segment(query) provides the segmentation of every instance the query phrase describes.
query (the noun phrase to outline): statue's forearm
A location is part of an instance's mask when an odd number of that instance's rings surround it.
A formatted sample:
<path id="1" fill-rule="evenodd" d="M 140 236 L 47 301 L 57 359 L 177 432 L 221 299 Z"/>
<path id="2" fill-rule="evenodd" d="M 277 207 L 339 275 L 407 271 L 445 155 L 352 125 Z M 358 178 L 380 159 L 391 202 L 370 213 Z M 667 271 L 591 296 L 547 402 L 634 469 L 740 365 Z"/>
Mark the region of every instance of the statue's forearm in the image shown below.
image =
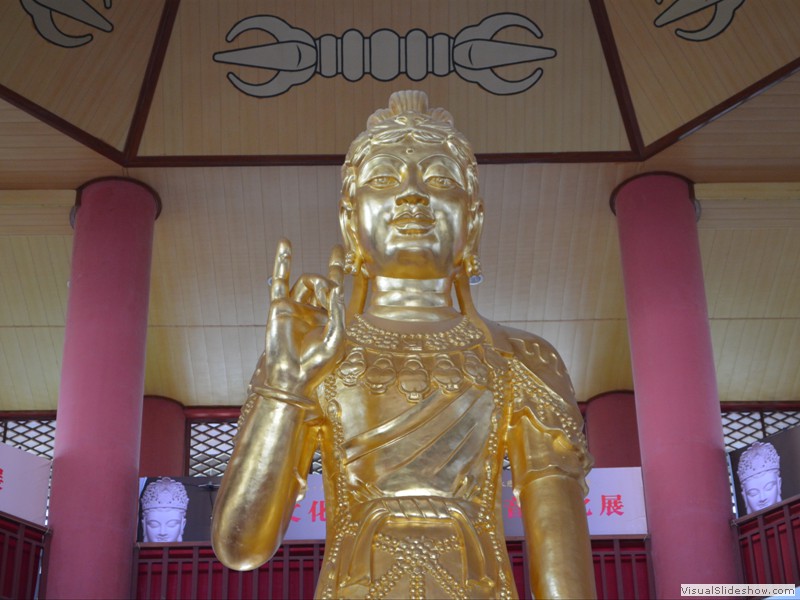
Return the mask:
<path id="1" fill-rule="evenodd" d="M 298 494 L 304 484 L 305 473 L 298 473 L 311 454 L 308 426 L 304 421 L 306 411 L 290 403 L 266 400 L 257 396 L 251 396 L 252 405 L 239 431 L 235 448 L 215 502 L 212 526 L 212 543 L 217 557 L 228 567 L 239 570 L 248 570 L 256 568 L 268 560 L 278 548 L 293 511 Z"/>
<path id="2" fill-rule="evenodd" d="M 595 598 L 596 594 L 590 542 L 581 486 L 575 478 L 565 474 L 551 473 L 527 482 L 519 491 L 529 557 L 530 580 L 535 598 Z"/>
<path id="3" fill-rule="evenodd" d="M 523 412 L 510 429 L 508 436 L 508 453 L 511 464 L 515 490 L 519 498 L 527 543 L 532 591 L 537 599 L 554 598 L 596 598 L 596 593 L 590 541 L 584 503 L 584 461 L 578 448 L 573 446 L 562 433 L 545 432 L 537 426 L 531 413 Z"/>

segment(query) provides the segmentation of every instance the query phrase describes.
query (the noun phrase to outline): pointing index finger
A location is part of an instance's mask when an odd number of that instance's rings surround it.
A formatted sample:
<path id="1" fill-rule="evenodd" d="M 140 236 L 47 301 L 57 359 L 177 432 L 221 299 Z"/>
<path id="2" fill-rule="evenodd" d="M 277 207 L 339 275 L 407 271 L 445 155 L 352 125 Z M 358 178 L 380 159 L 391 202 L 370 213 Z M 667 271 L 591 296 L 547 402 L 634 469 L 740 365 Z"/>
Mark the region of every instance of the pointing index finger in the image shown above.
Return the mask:
<path id="1" fill-rule="evenodd" d="M 342 245 L 335 245 L 332 250 L 329 262 L 328 278 L 339 286 L 343 286 L 344 276 L 344 258 L 345 254 Z"/>
<path id="2" fill-rule="evenodd" d="M 288 239 L 282 238 L 278 243 L 273 272 L 272 284 L 270 290 L 270 297 L 271 301 L 287 297 L 289 287 L 289 283 L 291 260 L 291 244 Z"/>

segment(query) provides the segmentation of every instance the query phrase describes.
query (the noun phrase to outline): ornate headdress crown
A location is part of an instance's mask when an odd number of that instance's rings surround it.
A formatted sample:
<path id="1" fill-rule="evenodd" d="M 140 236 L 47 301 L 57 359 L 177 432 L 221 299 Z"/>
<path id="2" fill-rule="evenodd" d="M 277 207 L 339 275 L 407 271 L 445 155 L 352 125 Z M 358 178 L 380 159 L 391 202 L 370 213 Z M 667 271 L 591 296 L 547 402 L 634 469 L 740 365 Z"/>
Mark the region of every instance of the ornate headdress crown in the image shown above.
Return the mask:
<path id="1" fill-rule="evenodd" d="M 189 499 L 183 484 L 168 477 L 163 477 L 149 484 L 143 492 L 141 499 L 142 510 L 147 510 L 155 508 L 176 508 L 186 511 L 188 507 Z"/>
<path id="2" fill-rule="evenodd" d="M 743 482 L 752 477 L 765 471 L 772 470 L 779 470 L 780 466 L 780 457 L 772 444 L 765 442 L 754 442 L 741 456 L 738 464 L 737 471 L 739 479 Z"/>

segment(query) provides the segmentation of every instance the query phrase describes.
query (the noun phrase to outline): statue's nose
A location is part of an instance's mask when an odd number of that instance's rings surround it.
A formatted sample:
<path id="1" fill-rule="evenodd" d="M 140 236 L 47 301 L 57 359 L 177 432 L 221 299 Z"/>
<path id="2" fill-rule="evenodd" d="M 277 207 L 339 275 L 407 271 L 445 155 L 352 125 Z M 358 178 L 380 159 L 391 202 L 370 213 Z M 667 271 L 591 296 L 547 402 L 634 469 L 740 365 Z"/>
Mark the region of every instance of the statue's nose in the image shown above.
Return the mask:
<path id="1" fill-rule="evenodd" d="M 395 201 L 398 206 L 407 205 L 418 205 L 429 206 L 429 197 L 423 193 L 419 192 L 418 190 L 412 189 L 397 197 Z"/>
<path id="2" fill-rule="evenodd" d="M 397 197 L 395 201 L 398 206 L 407 205 L 415 206 L 416 205 L 429 206 L 429 196 L 421 190 L 418 180 L 414 177 L 410 177 L 405 188 Z"/>
<path id="3" fill-rule="evenodd" d="M 417 205 L 428 206 L 430 200 L 428 194 L 425 193 L 419 175 L 411 171 L 404 183 L 404 189 L 400 190 L 395 202 L 397 206 L 408 205 L 413 206 Z"/>

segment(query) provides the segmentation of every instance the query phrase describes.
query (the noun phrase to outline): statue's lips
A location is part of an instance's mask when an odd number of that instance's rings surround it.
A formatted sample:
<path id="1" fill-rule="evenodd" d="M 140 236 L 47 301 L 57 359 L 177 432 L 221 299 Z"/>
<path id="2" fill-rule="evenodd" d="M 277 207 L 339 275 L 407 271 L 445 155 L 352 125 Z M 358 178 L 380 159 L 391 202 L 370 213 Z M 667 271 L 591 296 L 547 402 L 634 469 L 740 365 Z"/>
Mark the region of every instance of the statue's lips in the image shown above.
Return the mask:
<path id="1" fill-rule="evenodd" d="M 426 214 L 421 214 L 403 213 L 394 217 L 389 223 L 394 229 L 403 234 L 417 234 L 426 233 L 432 230 L 435 225 L 435 220 L 432 215 Z"/>

